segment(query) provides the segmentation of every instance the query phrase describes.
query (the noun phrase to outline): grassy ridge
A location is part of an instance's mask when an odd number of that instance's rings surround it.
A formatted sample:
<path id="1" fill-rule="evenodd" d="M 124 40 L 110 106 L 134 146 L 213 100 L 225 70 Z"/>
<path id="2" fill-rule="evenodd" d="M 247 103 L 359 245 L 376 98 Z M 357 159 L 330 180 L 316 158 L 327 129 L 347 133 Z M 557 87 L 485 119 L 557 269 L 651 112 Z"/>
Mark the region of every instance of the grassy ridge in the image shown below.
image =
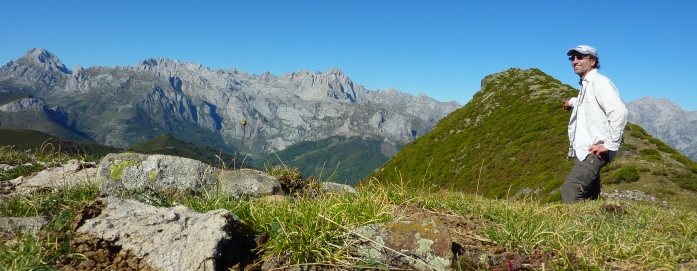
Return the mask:
<path id="1" fill-rule="evenodd" d="M 525 70 L 511 69 L 497 74 L 488 76 L 483 80 L 486 84 L 467 105 L 442 119 L 432 131 L 406 146 L 377 172 L 371 175 L 370 179 L 386 180 L 390 182 L 403 181 L 409 185 L 431 189 L 449 188 L 501 198 L 524 187 L 542 188 L 545 194 L 559 187 L 573 163 L 565 158 L 568 145 L 566 126 L 569 116 L 562 111 L 560 105 L 563 98 L 575 95 L 574 89 L 536 69 Z"/>
<path id="2" fill-rule="evenodd" d="M 402 182 L 412 187 L 435 190 L 445 188 L 497 198 L 510 198 L 523 188 L 531 188 L 534 194 L 546 201 L 560 201 L 559 188 L 574 163 L 566 158 L 568 148 L 567 125 L 570 114 L 561 110 L 561 101 L 578 93 L 570 86 L 566 85 L 536 69 L 523 70 L 511 69 L 486 77 L 483 81 L 483 89 L 475 95 L 469 103 L 440 121 L 433 131 L 409 144 L 367 179 L 395 183 Z M 677 205 L 696 206 L 693 192 L 697 190 L 696 169 L 694 163 L 657 139 L 653 138 L 637 125 L 629 124 L 626 128 L 619 156 L 603 170 L 603 192 L 618 189 L 641 190 Z"/>

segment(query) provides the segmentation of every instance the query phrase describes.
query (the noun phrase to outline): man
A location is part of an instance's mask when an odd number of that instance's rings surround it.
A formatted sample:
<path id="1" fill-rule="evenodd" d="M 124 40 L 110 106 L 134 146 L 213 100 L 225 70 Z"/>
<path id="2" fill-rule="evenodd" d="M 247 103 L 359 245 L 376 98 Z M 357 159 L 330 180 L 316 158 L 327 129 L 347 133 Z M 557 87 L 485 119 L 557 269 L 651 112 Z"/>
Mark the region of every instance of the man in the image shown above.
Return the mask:
<path id="1" fill-rule="evenodd" d="M 563 102 L 563 109 L 567 111 L 573 108 L 568 127 L 570 145 L 568 157 L 574 159 L 574 164 L 561 189 L 563 203 L 572 203 L 587 199 L 597 199 L 600 193 L 600 170 L 613 159 L 619 148 L 624 128 L 627 121 L 628 112 L 614 84 L 606 77 L 598 73 L 599 65 L 598 51 L 594 48 L 586 45 L 580 45 L 567 51 L 574 72 L 580 76 L 580 90 L 578 96 Z"/>

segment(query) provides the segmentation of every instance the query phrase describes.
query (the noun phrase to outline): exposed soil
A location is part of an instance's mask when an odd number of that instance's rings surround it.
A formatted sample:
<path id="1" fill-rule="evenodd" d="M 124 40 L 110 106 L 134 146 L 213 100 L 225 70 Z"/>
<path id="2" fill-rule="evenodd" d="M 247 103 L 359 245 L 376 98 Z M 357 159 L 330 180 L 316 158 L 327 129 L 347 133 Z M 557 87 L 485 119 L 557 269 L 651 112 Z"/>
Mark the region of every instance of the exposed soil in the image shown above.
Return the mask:
<path id="1" fill-rule="evenodd" d="M 484 221 L 464 215 L 457 214 L 443 210 L 429 210 L 414 204 L 393 206 L 391 210 L 397 220 L 410 220 L 437 219 L 449 227 L 452 243 L 453 261 L 452 270 L 485 270 L 508 271 L 531 270 L 542 270 L 553 266 L 560 257 L 552 252 L 545 252 L 538 250 L 530 255 L 509 250 L 499 246 L 479 233 L 485 226 Z"/>

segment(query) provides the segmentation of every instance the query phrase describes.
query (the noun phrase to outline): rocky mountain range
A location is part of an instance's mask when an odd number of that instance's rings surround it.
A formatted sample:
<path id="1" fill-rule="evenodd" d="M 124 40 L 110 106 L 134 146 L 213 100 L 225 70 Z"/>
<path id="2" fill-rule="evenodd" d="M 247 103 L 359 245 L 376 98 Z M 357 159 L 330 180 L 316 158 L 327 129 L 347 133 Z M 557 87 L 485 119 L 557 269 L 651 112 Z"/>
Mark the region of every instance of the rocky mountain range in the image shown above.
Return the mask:
<path id="1" fill-rule="evenodd" d="M 422 94 L 415 96 L 393 89 L 381 90 L 369 90 L 353 81 L 339 69 L 333 68 L 326 72 L 297 71 L 277 76 L 267 72 L 260 75 L 250 74 L 236 69 L 212 70 L 199 64 L 161 58 L 143 60 L 135 66 L 115 67 L 98 66 L 85 68 L 78 65 L 71 71 L 53 54 L 43 49 L 31 49 L 24 56 L 1 67 L 0 74 L 0 128 L 34 129 L 49 133 L 55 132 L 57 125 L 76 134 L 72 137 L 86 137 L 101 144 L 125 148 L 165 133 L 193 143 L 231 150 L 243 143 L 242 149 L 258 153 L 281 150 L 298 142 L 319 140 L 333 136 L 357 136 L 381 140 L 389 145 L 399 147 L 430 131 L 440 119 L 461 106 L 455 102 L 440 102 Z M 28 112 L 43 112 L 41 123 L 29 121 Z"/>
<path id="2" fill-rule="evenodd" d="M 660 99 L 653 99 L 648 97 L 644 97 L 633 101 L 626 104 L 629 112 L 629 121 L 640 125 L 648 132 L 655 137 L 663 141 L 670 146 L 676 149 L 693 160 L 697 162 L 697 111 L 688 111 L 683 109 L 677 104 L 666 98 Z"/>

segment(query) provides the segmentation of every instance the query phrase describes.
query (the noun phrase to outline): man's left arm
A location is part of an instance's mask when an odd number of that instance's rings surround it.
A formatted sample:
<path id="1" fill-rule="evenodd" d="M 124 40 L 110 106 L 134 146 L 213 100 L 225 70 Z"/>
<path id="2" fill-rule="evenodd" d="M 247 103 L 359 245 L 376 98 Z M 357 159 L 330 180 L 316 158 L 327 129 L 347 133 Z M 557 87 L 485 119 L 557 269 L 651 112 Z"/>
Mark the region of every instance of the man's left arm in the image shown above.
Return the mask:
<path id="1" fill-rule="evenodd" d="M 612 82 L 608 80 L 600 80 L 596 86 L 596 96 L 599 104 L 604 111 L 608 122 L 607 124 L 609 128 L 610 138 L 603 143 L 605 148 L 611 151 L 617 151 L 619 148 L 625 126 L 627 122 L 628 115 L 628 111 L 624 103 L 620 97 L 618 91 Z"/>

